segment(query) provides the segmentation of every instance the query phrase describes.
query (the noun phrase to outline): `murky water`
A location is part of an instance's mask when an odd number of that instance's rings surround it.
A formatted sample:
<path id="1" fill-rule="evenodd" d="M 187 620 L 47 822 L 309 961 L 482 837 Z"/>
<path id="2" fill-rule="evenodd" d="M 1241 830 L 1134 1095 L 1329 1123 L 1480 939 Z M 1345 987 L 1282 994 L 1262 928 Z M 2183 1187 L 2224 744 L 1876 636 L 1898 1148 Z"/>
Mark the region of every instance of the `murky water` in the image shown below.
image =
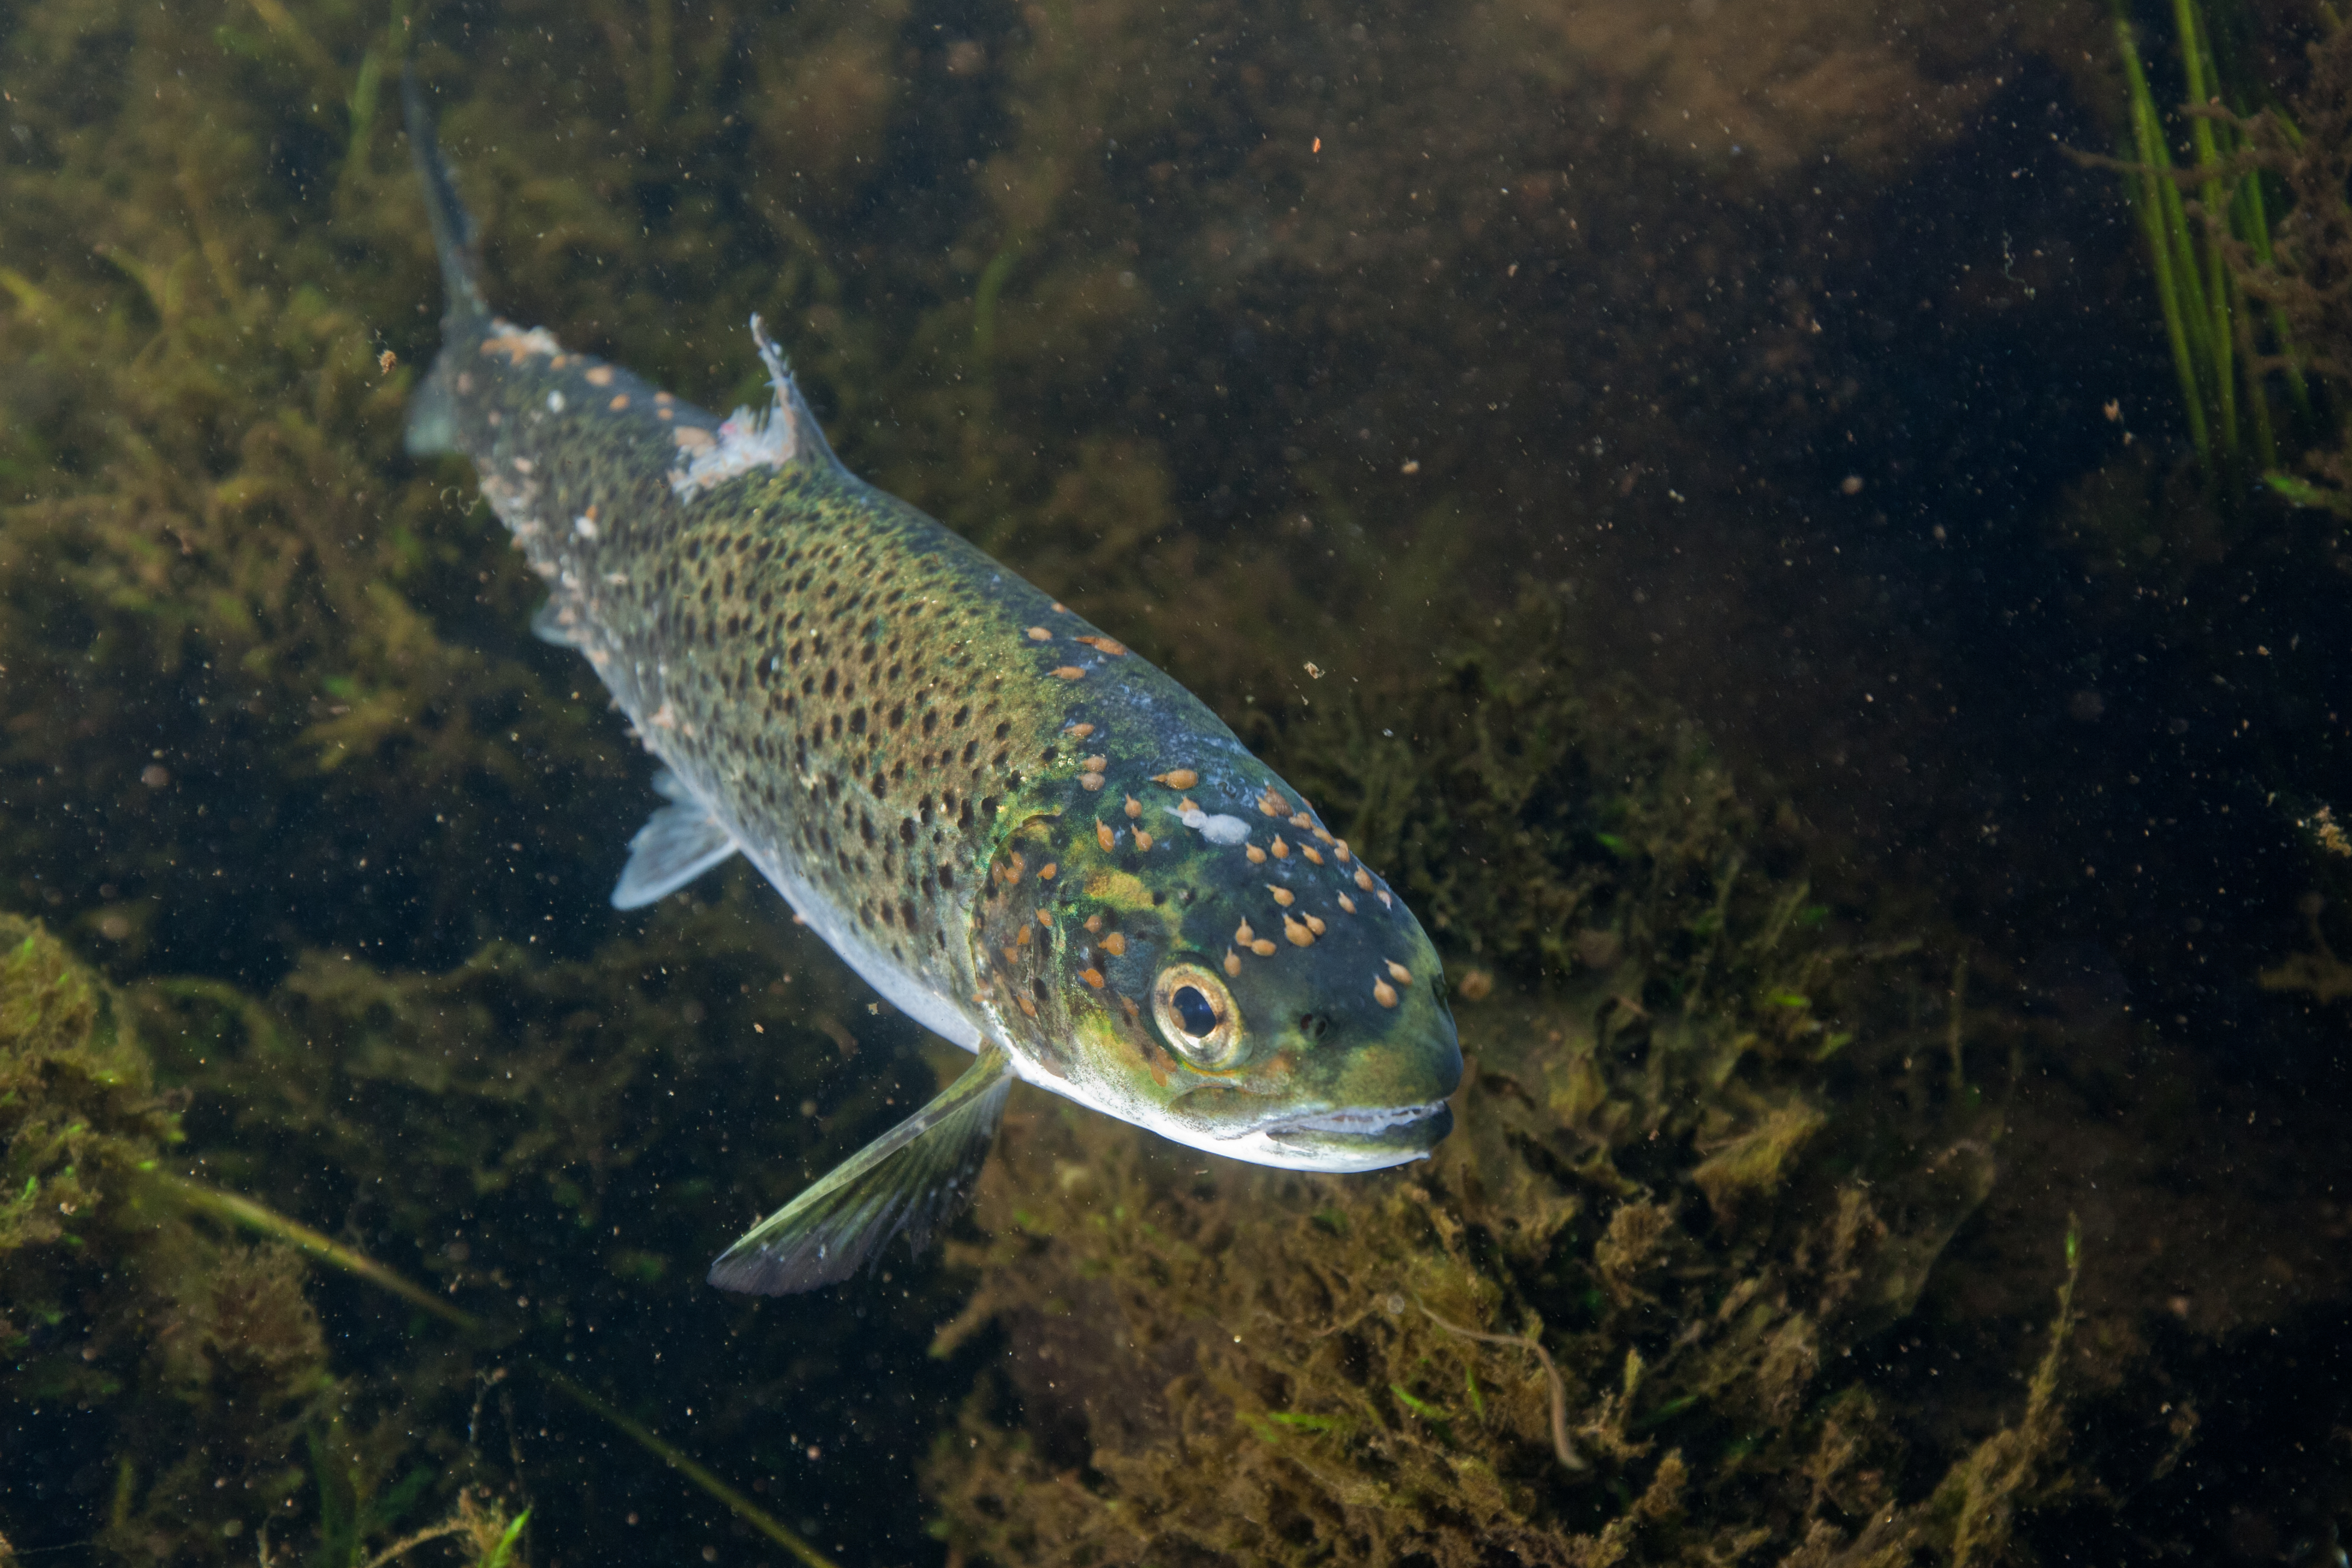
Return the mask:
<path id="1" fill-rule="evenodd" d="M 2116 16 L 2094 4 L 2001 11 L 1853 0 L 1462 5 L 0 5 L 0 1546 L 1 1562 L 366 1563 L 426 1530 L 405 1560 L 482 1563 L 2339 1561 L 2352 1508 L 2347 1372 L 2347 743 L 2352 44 L 2301 6 L 2134 11 L 2150 132 L 2192 179 L 2144 176 Z M 404 56 L 431 92 L 500 310 L 711 407 L 763 396 L 745 319 L 766 317 L 848 466 L 936 515 L 1194 689 L 1395 884 L 1438 942 L 1470 1071 L 1436 1159 L 1374 1176 L 1288 1176 L 1217 1160 L 1022 1089 L 971 1213 L 940 1248 L 815 1295 L 751 1301 L 704 1285 L 709 1259 L 761 1215 L 922 1102 L 962 1058 L 880 1001 L 740 862 L 643 912 L 608 907 L 654 772 L 582 659 L 528 633 L 538 589 L 461 463 L 402 453 L 405 404 L 436 345 L 442 296 L 397 108 Z M 2185 120 L 2168 106 L 2215 93 L 2263 125 Z"/>

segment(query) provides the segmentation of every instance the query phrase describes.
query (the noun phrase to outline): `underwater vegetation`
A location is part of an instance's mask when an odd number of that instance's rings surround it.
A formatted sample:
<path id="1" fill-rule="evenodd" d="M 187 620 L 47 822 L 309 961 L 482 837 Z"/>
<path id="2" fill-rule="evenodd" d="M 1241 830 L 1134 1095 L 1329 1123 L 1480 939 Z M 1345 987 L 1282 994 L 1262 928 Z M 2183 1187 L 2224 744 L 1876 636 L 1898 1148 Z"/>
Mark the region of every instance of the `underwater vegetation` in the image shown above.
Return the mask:
<path id="1" fill-rule="evenodd" d="M 1937 8 L 1900 0 L 1776 0 L 1747 5 L 1706 0 L 1671 13 L 1633 3 L 1568 4 L 1554 0 L 1497 20 L 1541 62 L 1536 68 L 1601 97 L 1611 113 L 1626 115 L 1642 134 L 1664 146 L 1689 150 L 1717 167 L 1748 165 L 1768 178 L 1829 163 L 1885 171 L 1921 157 L 1958 134 L 1998 88 L 2000 46 L 2068 58 L 2084 39 L 2091 17 L 2086 7 L 2046 6 L 2024 16 Z"/>
<path id="2" fill-rule="evenodd" d="M 2329 308 L 2346 243 L 2345 70 L 2340 34 L 2309 46 L 2309 73 L 2292 111 L 2254 69 L 2252 20 L 2239 6 L 2179 0 L 2171 11 L 2186 127 L 2168 124 L 2158 106 L 2126 5 L 2116 0 L 2115 27 L 2127 91 L 2127 162 L 2119 165 L 2142 230 L 2190 437 L 2217 504 L 2229 510 L 2255 475 L 2291 501 L 2352 516 L 2333 443 L 2346 439 L 2342 308 Z M 2283 468 L 2308 448 L 2319 484 Z M 2185 128 L 2190 158 L 2176 169 L 2171 142 Z"/>
<path id="3" fill-rule="evenodd" d="M 37 1473 L 99 1468 L 98 1543 L 123 1561 L 228 1562 L 297 1549 L 316 1561 L 343 1563 L 386 1545 L 433 1489 L 436 1469 L 400 1463 L 402 1445 L 349 1421 L 355 1381 L 331 1369 L 322 1327 L 294 1252 L 197 1223 L 170 1167 L 183 1142 L 179 1097 L 162 1092 L 126 1019 L 126 999 L 72 959 L 37 924 L 0 916 L 0 1139 L 8 1197 L 0 1215 L 0 1398 L 14 1413 L 14 1490 L 52 1492 Z M 522 1563 L 515 1549 L 524 1520 L 487 1491 L 458 1488 L 446 1520 L 406 1539 L 451 1541 L 479 1568 Z M 46 1409 L 87 1413 L 62 1442 L 24 1442 L 27 1414 Z"/>
<path id="4" fill-rule="evenodd" d="M 2306 368 L 2325 384 L 2328 396 L 2317 416 L 2317 434 L 2301 460 L 2306 473 L 2265 475 L 2273 489 L 2300 506 L 2316 506 L 2352 521 L 2352 42 L 2340 26 L 2309 49 L 2310 75 L 2291 113 L 2271 107 L 2250 118 L 2228 121 L 2246 142 L 2240 162 L 2277 180 L 2292 203 L 2270 244 L 2231 234 L 2219 238 L 2238 284 L 2272 311 L 2281 342 L 2291 345 L 2280 357 L 2282 370 L 2292 377 Z"/>
<path id="5" fill-rule="evenodd" d="M 2168 135 L 2126 7 L 2117 0 L 2115 28 L 2127 87 L 2129 127 L 2126 187 L 2142 228 L 2192 443 L 2218 494 L 2232 497 L 2249 471 L 2274 470 L 2281 460 L 2263 360 L 2255 342 L 2256 321 L 2270 340 L 2269 365 L 2283 367 L 2285 388 L 2306 419 L 2312 413 L 2308 390 L 2283 311 L 2254 311 L 2237 274 L 2245 264 L 2270 266 L 2273 258 L 2270 212 L 2280 197 L 2242 152 L 2249 144 L 2239 120 L 2263 86 L 2249 78 L 2242 40 L 2232 39 L 2225 70 L 2215 19 L 2192 0 L 2173 6 L 2185 104 L 2221 109 L 2227 116 L 2201 112 L 2189 118 L 2193 184 L 2176 177 Z M 2288 142 L 2301 139 L 2282 110 L 2265 107 L 2266 121 Z M 2241 20 L 2225 12 L 2224 25 Z"/>

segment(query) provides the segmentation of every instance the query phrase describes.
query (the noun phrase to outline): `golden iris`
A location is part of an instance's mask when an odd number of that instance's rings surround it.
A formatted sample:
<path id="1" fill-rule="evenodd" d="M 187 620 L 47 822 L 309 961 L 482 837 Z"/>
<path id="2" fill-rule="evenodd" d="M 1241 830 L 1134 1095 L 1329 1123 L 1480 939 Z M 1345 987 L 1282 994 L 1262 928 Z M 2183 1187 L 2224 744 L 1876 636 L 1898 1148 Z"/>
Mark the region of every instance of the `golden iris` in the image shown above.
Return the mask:
<path id="1" fill-rule="evenodd" d="M 1194 1067 L 1213 1070 L 1231 1066 L 1240 1054 L 1244 1034 L 1237 1006 L 1224 983 L 1209 970 L 1193 963 L 1178 963 L 1160 972 L 1153 989 L 1153 1014 L 1162 1037 L 1179 1056 Z"/>

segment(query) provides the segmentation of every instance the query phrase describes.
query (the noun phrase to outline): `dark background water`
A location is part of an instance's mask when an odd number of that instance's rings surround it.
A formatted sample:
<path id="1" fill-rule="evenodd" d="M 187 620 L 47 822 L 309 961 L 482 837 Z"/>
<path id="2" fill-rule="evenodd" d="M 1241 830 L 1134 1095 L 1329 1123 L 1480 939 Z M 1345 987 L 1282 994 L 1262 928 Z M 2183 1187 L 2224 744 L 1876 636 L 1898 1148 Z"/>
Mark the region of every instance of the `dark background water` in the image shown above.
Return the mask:
<path id="1" fill-rule="evenodd" d="M 2129 1384 L 2199 1391 L 2209 1426 L 2118 1541 L 2276 1560 L 2342 1497 L 2345 1003 L 2257 980 L 2333 933 L 2352 878 L 2303 825 L 2344 790 L 2347 552 L 2336 519 L 2200 485 L 2135 220 L 2114 173 L 2069 155 L 2116 146 L 2121 90 L 2100 6 L 2009 12 L 1791 0 L 1775 7 L 1123 6 L 185 8 L 157 16 L 82 3 L 1 7 L 6 384 L 0 388 L 0 902 L 45 921 L 129 994 L 214 1174 L 513 1325 L 513 1347 L 562 1363 L 850 1560 L 935 1558 L 918 1467 L 1002 1342 L 925 1355 L 969 1281 L 929 1261 L 870 1286 L 751 1309 L 698 1284 L 740 1221 L 904 1112 L 935 1065 L 742 871 L 650 918 L 615 916 L 604 896 L 646 802 L 646 770 L 575 659 L 523 634 L 533 594 L 461 472 L 396 450 L 406 378 L 432 355 L 438 294 L 383 72 L 409 47 L 436 94 L 502 309 L 710 405 L 755 394 L 742 318 L 775 321 L 843 457 L 1134 642 L 1287 760 L 1339 734 L 1303 662 L 1378 684 L 1475 637 L 1536 584 L 1573 604 L 1556 657 L 1693 720 L 1857 942 L 1914 934 L 1969 955 L 1985 994 L 2059 1040 L 2009 1109 L 2001 1185 L 1953 1246 L 1928 1331 L 2004 1370 L 2051 1278 L 2024 1257 L 2080 1213 L 2095 1258 L 2084 1288 Z M 402 1463 L 482 1473 L 538 1506 L 542 1558 L 680 1561 L 756 1550 L 722 1508 L 499 1353 L 443 1347 L 368 1286 L 326 1275 L 309 1287 L 353 1423 L 429 1431 Z M 121 1471 L 112 1405 L 23 1394 L 7 1439 L 0 1531 L 19 1548 L 91 1552 Z M 2248 16 L 2276 92 L 2301 90 L 2313 21 L 2283 6 Z M 239 1037 L 225 1004 L 159 984 L 216 981 L 282 1021 L 277 1056 Z M 1533 995 L 1564 977 L 1522 963 L 1503 982 Z M 1478 931 L 1454 932 L 1448 961 L 1485 963 Z M 141 1352 L 105 1342 L 132 1388 Z"/>

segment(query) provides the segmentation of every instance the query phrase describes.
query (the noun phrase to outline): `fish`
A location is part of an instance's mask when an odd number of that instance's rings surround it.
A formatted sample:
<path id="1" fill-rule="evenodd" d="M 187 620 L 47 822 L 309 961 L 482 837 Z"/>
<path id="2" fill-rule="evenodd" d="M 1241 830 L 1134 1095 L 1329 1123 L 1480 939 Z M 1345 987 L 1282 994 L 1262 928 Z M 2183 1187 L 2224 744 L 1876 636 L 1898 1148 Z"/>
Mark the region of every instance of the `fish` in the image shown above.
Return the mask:
<path id="1" fill-rule="evenodd" d="M 488 308 L 476 235 L 414 72 L 404 75 L 407 128 L 446 293 L 439 353 L 413 394 L 404 438 L 412 455 L 469 458 L 487 501 L 549 592 L 531 629 L 586 658 L 656 763 L 657 806 L 634 838 L 610 901 L 623 910 L 648 906 L 739 854 L 888 1004 L 975 1058 L 938 1096 L 749 1230 L 711 1265 L 709 1283 L 725 1289 L 779 1295 L 842 1281 L 903 1234 L 917 1253 L 967 1205 L 1016 1079 L 1202 1152 L 1295 1171 L 1360 1173 L 1425 1157 L 1450 1131 L 1463 1060 L 1438 954 L 1406 903 L 1201 700 L 1128 647 L 912 506 L 856 478 L 839 461 L 758 314 L 749 323 L 772 399 L 720 417 Z"/>

